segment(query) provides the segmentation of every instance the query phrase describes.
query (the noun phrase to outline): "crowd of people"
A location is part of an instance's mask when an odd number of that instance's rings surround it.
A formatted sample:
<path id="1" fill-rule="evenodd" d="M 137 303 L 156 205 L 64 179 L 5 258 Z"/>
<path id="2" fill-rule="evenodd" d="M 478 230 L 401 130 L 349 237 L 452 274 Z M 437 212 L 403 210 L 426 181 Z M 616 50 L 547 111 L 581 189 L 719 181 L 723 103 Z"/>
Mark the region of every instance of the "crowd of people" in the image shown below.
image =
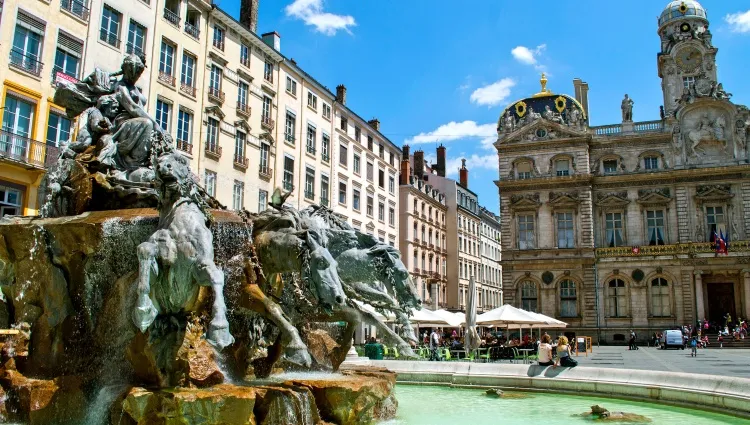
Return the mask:
<path id="1" fill-rule="evenodd" d="M 707 348 L 711 343 L 708 334 L 716 334 L 716 343 L 723 348 L 723 343 L 728 340 L 740 341 L 746 339 L 748 332 L 748 322 L 741 318 L 734 320 L 729 312 L 723 316 L 723 324 L 715 322 L 711 322 L 706 319 L 699 321 L 694 325 L 690 324 L 677 328 L 682 332 L 683 346 L 691 348 L 691 356 L 697 355 L 696 348 Z M 650 345 L 656 347 L 660 346 L 663 334 L 655 331 L 650 340 Z M 634 332 L 631 330 L 631 349 L 638 346 L 634 344 Z"/>

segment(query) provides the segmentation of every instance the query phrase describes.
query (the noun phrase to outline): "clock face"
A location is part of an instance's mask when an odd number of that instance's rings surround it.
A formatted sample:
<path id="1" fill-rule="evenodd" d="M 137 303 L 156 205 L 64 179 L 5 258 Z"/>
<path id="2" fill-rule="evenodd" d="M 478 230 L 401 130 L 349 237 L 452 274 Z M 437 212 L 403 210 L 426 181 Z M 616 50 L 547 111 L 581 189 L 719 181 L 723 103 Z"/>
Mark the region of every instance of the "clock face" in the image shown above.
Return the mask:
<path id="1" fill-rule="evenodd" d="M 683 72 L 692 72 L 698 68 L 702 61 L 702 54 L 697 48 L 693 47 L 688 47 L 678 51 L 675 58 L 675 62 Z"/>

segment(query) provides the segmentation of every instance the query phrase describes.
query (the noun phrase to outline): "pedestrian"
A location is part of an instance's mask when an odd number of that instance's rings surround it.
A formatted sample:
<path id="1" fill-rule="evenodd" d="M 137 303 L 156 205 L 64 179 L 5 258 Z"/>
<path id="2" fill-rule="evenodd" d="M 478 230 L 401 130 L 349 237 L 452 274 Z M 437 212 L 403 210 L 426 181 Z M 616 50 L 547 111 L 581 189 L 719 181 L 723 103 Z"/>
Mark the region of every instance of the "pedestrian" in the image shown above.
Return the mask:
<path id="1" fill-rule="evenodd" d="M 690 341 L 691 357 L 697 357 L 697 344 L 698 346 L 697 338 L 694 336 L 693 336 Z"/>
<path id="2" fill-rule="evenodd" d="M 438 361 L 439 359 L 438 352 L 440 344 L 440 338 L 438 332 L 434 328 L 430 336 L 430 341 L 429 345 L 430 351 L 430 361 Z"/>
<path id="3" fill-rule="evenodd" d="M 629 350 L 638 350 L 638 347 L 636 342 L 637 336 L 637 335 L 634 330 L 631 329 L 630 332 L 629 346 Z"/>

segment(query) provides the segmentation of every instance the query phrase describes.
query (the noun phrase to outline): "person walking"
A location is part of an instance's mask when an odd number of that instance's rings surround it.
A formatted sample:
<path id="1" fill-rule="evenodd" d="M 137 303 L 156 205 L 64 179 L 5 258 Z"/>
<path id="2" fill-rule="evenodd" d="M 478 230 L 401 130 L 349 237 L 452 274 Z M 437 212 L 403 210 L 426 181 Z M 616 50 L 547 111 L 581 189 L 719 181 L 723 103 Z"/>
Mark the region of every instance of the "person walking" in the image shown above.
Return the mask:
<path id="1" fill-rule="evenodd" d="M 637 335 L 634 330 L 631 329 L 630 332 L 629 346 L 629 350 L 638 350 L 638 347 L 636 342 L 637 336 Z"/>
<path id="2" fill-rule="evenodd" d="M 430 338 L 429 346 L 430 350 L 430 361 L 438 361 L 439 359 L 438 352 L 440 344 L 440 337 L 437 331 L 433 328 Z"/>
<path id="3" fill-rule="evenodd" d="M 690 341 L 691 357 L 697 357 L 697 346 L 698 344 L 696 336 L 693 336 Z"/>

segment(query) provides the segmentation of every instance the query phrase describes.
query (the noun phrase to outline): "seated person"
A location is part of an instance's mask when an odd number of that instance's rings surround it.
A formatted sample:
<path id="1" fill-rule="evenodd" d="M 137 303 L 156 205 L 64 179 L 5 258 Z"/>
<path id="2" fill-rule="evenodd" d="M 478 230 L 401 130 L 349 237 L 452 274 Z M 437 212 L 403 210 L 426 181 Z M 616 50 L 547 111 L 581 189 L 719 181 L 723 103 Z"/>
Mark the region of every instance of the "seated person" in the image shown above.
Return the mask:
<path id="1" fill-rule="evenodd" d="M 551 341 L 551 337 L 546 334 L 542 336 L 541 342 L 538 349 L 538 364 L 541 366 L 550 366 L 554 365 L 552 349 Z"/>

